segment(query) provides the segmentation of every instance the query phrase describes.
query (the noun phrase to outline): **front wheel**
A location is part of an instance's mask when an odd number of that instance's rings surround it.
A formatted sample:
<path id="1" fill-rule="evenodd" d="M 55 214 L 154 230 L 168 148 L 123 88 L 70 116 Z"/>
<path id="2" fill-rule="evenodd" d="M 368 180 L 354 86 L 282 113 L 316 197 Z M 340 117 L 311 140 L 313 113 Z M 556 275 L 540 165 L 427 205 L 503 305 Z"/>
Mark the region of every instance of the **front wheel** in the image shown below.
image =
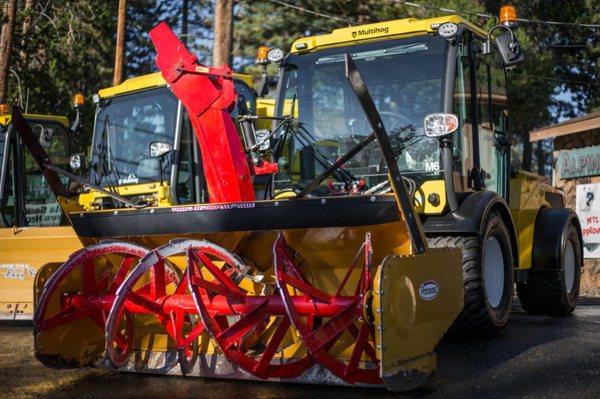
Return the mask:
<path id="1" fill-rule="evenodd" d="M 562 240 L 561 261 L 557 268 L 552 271 L 552 265 L 543 265 L 545 270 L 531 270 L 527 281 L 517 284 L 517 292 L 523 309 L 532 314 L 542 314 L 556 316 L 566 316 L 573 312 L 578 300 L 583 256 L 577 227 L 571 223 L 566 231 L 566 238 Z"/>
<path id="2" fill-rule="evenodd" d="M 512 303 L 514 281 L 513 272 L 513 258 L 509 233 L 499 214 L 491 212 L 486 219 L 486 225 L 483 234 L 478 237 L 446 236 L 430 238 L 429 243 L 430 247 L 457 247 L 462 249 L 462 259 L 464 294 L 464 307 L 451 328 L 451 332 L 460 336 L 494 336 L 503 330 L 509 321 Z"/>

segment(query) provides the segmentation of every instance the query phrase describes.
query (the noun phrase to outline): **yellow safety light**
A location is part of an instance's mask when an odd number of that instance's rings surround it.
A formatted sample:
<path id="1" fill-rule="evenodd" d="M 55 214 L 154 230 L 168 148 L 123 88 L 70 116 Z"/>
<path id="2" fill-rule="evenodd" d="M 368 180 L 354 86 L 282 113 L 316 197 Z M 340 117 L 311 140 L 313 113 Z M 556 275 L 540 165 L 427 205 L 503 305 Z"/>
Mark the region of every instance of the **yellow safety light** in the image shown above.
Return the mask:
<path id="1" fill-rule="evenodd" d="M 9 114 L 10 112 L 10 108 L 8 104 L 6 103 L 0 103 L 0 115 Z"/>
<path id="2" fill-rule="evenodd" d="M 84 95 L 81 93 L 75 93 L 73 96 L 73 106 L 77 108 L 77 107 L 81 107 L 83 106 L 85 102 Z"/>
<path id="3" fill-rule="evenodd" d="M 268 46 L 259 46 L 257 50 L 256 60 L 256 64 L 262 65 L 270 63 L 269 62 L 267 55 L 269 51 L 270 50 Z"/>
<path id="4" fill-rule="evenodd" d="M 512 26 L 516 25 L 517 21 L 517 15 L 515 7 L 512 5 L 503 5 L 500 10 L 499 17 L 500 23 L 505 26 Z"/>

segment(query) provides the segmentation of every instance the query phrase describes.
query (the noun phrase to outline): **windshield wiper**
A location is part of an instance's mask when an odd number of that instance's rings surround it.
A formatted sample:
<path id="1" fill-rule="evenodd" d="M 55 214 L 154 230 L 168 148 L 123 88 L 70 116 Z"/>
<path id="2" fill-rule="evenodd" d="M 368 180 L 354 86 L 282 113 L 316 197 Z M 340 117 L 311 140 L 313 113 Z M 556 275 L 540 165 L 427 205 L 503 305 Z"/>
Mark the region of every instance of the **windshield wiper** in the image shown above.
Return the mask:
<path id="1" fill-rule="evenodd" d="M 411 44 L 406 44 L 384 49 L 373 50 L 355 53 L 352 54 L 352 58 L 355 60 L 372 59 L 383 56 L 396 55 L 428 50 L 428 46 L 424 43 L 415 43 Z M 344 62 L 345 58 L 345 54 L 338 54 L 330 56 L 322 57 L 317 59 L 316 65 L 323 64 L 329 64 L 333 63 Z"/>
<path id="2" fill-rule="evenodd" d="M 110 181 L 107 184 L 114 187 L 118 186 L 118 182 L 120 179 L 116 162 L 113 156 L 110 148 L 109 131 L 110 122 L 109 115 L 106 115 L 103 122 L 103 128 L 101 134 L 101 141 L 97 145 L 98 150 L 97 155 L 98 159 L 97 164 L 97 171 L 98 175 L 95 184 L 100 185 L 104 177 L 106 177 L 110 180 L 113 173 L 116 175 L 117 181 L 117 185 Z"/>

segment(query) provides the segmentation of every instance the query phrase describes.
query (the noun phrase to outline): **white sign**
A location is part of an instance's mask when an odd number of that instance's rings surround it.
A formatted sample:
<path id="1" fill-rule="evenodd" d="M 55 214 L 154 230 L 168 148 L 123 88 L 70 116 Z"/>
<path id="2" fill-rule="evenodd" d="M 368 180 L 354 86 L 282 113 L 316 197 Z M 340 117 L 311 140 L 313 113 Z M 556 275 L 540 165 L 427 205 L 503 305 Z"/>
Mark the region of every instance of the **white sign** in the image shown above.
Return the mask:
<path id="1" fill-rule="evenodd" d="M 600 183 L 595 183 L 591 184 L 581 184 L 576 186 L 576 212 L 579 218 L 581 225 L 584 244 L 584 258 L 600 258 Z"/>

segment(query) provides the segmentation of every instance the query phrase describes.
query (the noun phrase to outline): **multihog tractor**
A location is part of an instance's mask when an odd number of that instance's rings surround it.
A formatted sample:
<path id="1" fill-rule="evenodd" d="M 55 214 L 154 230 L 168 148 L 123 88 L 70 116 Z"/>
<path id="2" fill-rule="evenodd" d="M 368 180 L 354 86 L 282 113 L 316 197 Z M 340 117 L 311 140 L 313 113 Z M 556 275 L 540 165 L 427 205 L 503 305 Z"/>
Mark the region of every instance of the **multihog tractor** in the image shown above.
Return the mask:
<path id="1" fill-rule="evenodd" d="M 275 115 L 258 116 L 249 111 L 248 100 L 236 89 L 230 67 L 201 65 L 163 22 L 149 33 L 157 51 L 156 62 L 168 87 L 187 111 L 192 131 L 190 155 L 183 155 L 181 129 L 149 141 L 143 158 L 129 156 L 136 137 L 115 144 L 116 131 L 127 128 L 128 121 L 111 116 L 103 129 L 105 137 L 88 166 L 88 175 L 72 176 L 81 182 L 79 190 L 56 193 L 84 247 L 61 266 L 46 268 L 36 276 L 37 303 L 34 322 L 35 356 L 48 367 L 93 366 L 117 370 L 225 378 L 385 387 L 397 391 L 411 390 L 428 382 L 437 368 L 434 348 L 448 329 L 466 335 L 494 335 L 508 324 L 515 283 L 523 308 L 532 313 L 564 315 L 574 311 L 583 256 L 578 218 L 564 206 L 564 197 L 535 175 L 510 170 L 510 137 L 506 70 L 524 59 L 512 30 L 516 17 L 512 8 L 503 8 L 501 22 L 488 33 L 457 16 L 399 20 L 345 28 L 295 41 L 289 53 L 271 49 L 268 59 L 279 64 Z M 50 181 L 72 174 L 49 162 L 24 122 L 16 127 Z M 177 195 L 138 195 L 119 188 L 145 176 Z M 136 162 L 135 177 L 119 165 Z M 257 129 L 257 121 L 271 121 L 270 131 Z M 22 121 L 15 107 L 13 119 Z"/>

